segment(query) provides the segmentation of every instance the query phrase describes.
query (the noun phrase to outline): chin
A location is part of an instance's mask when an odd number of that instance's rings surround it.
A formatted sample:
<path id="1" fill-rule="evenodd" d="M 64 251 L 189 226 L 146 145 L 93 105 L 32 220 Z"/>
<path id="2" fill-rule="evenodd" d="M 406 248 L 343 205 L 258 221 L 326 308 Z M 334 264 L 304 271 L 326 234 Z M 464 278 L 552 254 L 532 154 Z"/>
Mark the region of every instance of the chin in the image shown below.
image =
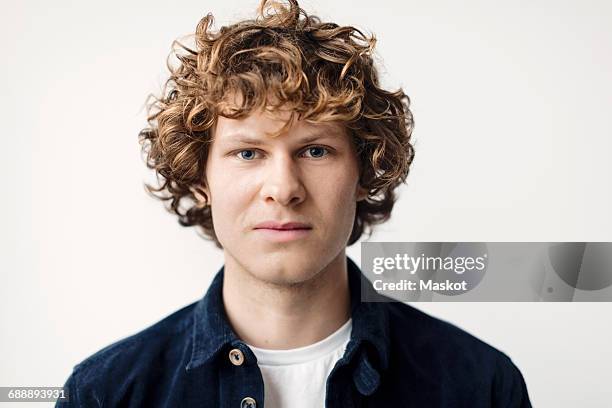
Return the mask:
<path id="1" fill-rule="evenodd" d="M 317 274 L 321 272 L 322 266 L 316 262 L 312 262 L 313 257 L 307 257 L 303 255 L 293 254 L 275 254 L 273 255 L 266 255 L 261 262 L 257 262 L 260 266 L 254 266 L 251 270 L 253 275 L 258 279 L 274 285 L 287 286 L 299 284 L 306 282 L 314 278 Z"/>

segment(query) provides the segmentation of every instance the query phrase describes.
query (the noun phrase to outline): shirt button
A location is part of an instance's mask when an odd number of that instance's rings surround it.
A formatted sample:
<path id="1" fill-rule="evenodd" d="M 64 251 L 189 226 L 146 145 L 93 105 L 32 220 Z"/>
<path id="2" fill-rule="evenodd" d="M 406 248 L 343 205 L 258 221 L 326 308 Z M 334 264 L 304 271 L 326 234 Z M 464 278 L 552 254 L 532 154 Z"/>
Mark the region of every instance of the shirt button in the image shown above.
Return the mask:
<path id="1" fill-rule="evenodd" d="M 244 360 L 244 356 L 241 350 L 237 349 L 232 349 L 229 353 L 229 358 L 232 364 L 239 366 L 243 364 Z"/>
<path id="2" fill-rule="evenodd" d="M 241 408 L 256 408 L 256 400 L 250 397 L 245 397 L 241 402 Z"/>

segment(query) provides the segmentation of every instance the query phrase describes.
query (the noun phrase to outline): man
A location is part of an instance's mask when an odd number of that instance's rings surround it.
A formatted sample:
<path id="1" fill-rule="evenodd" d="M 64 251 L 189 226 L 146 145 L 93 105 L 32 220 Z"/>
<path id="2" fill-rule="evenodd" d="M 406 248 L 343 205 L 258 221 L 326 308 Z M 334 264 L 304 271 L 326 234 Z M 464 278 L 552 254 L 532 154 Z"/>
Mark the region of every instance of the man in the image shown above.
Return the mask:
<path id="1" fill-rule="evenodd" d="M 70 397 L 69 406 L 258 407 L 530 407 L 523 376 L 506 355 L 455 327 L 400 303 L 361 302 L 362 274 L 344 250 L 374 225 L 389 218 L 395 200 L 394 189 L 405 180 L 414 155 L 411 143 L 412 119 L 406 94 L 380 89 L 371 54 L 374 41 L 352 27 L 341 27 L 306 14 L 293 0 L 285 4 L 262 2 L 257 20 L 242 21 L 213 33 L 210 14 L 197 25 L 194 50 L 182 45 L 163 96 L 151 105 L 150 126 L 141 132 L 148 165 L 161 176 L 162 185 L 148 188 L 169 202 L 183 226 L 197 226 L 223 251 L 225 262 L 204 297 L 143 331 L 103 349 L 76 366 L 66 384 Z"/>

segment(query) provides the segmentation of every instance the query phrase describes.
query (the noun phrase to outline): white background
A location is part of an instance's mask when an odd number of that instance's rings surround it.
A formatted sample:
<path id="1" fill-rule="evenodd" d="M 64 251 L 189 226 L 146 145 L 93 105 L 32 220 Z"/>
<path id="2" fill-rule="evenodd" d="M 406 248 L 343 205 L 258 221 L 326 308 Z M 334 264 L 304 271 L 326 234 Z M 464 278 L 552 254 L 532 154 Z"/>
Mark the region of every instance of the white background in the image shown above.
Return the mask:
<path id="1" fill-rule="evenodd" d="M 2 154 L 0 171 L 2 186 L 0 248 L 1 386 L 61 386 L 75 364 L 105 345 L 136 332 L 202 296 L 223 261 L 221 253 L 190 229 L 178 226 L 177 219 L 144 193 L 143 181 L 152 179 L 141 158 L 136 136 L 145 123 L 143 105 L 147 94 L 158 91 L 165 78 L 165 60 L 174 39 L 192 32 L 200 18 L 212 10 L 219 24 L 254 15 L 257 0 L 239 1 L 195 1 L 15 2 L 3 8 L 0 23 L 2 94 L 0 98 Z M 391 221 L 378 229 L 373 241 L 612 241 L 611 151 L 612 65 L 612 3 L 603 1 L 429 2 L 309 1 L 301 3 L 305 9 L 342 24 L 351 24 L 376 34 L 384 83 L 392 87 L 402 86 L 412 99 L 415 118 L 416 159 L 407 186 L 402 189 Z M 535 407 L 601 407 L 610 402 L 612 303 L 516 304 L 507 303 L 419 304 L 415 306 L 457 324 L 510 355 L 524 375 Z M 358 243 L 347 251 L 359 263 Z"/>

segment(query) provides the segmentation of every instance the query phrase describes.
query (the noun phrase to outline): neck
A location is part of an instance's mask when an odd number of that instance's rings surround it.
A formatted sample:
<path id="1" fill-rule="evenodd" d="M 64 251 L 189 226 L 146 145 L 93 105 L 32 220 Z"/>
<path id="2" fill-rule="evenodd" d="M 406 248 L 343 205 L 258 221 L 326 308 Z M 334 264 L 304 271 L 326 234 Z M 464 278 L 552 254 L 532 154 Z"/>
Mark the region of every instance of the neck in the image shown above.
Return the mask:
<path id="1" fill-rule="evenodd" d="M 223 301 L 228 320 L 239 338 L 255 347 L 267 349 L 290 349 L 310 345 L 327 337 L 343 325 L 350 318 L 350 300 L 345 250 L 311 279 L 298 284 L 286 285 L 276 285 L 259 280 L 231 257 L 225 256 L 223 288 Z"/>

